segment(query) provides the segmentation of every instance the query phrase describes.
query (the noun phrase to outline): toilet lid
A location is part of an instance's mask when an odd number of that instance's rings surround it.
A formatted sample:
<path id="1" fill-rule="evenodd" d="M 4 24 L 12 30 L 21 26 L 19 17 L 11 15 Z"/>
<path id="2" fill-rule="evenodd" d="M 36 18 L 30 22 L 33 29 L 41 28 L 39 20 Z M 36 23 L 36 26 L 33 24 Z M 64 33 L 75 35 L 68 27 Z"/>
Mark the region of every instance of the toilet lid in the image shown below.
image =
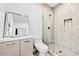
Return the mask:
<path id="1" fill-rule="evenodd" d="M 40 43 L 39 45 L 38 43 L 38 47 L 42 49 L 48 49 L 48 47 L 44 44 Z"/>

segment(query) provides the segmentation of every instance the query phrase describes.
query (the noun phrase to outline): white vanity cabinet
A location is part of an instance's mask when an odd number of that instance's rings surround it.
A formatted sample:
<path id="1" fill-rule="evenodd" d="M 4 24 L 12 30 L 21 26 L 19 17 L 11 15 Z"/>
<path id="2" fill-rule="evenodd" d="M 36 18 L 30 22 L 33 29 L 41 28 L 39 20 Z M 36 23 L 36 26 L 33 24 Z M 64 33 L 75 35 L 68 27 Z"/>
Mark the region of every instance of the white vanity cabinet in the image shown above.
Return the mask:
<path id="1" fill-rule="evenodd" d="M 7 41 L 9 42 L 5 42 L 1 43 L 0 48 L 1 48 L 0 52 L 1 50 L 1 54 L 0 55 L 3 56 L 19 56 L 19 41 Z"/>
<path id="2" fill-rule="evenodd" d="M 33 39 L 23 39 L 25 40 L 21 40 L 20 44 L 21 42 L 21 56 L 33 56 Z"/>
<path id="3" fill-rule="evenodd" d="M 10 41 L 0 42 L 0 56 L 33 56 L 33 39 L 31 38 L 23 38 L 25 39 L 15 40 Z"/>

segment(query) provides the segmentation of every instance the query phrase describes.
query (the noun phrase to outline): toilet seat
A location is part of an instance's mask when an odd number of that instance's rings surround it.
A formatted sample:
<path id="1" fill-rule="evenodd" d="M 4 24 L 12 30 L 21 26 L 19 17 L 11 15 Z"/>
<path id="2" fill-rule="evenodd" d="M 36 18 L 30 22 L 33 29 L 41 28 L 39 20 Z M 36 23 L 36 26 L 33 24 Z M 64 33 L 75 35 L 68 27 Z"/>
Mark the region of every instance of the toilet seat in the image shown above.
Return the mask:
<path id="1" fill-rule="evenodd" d="M 36 45 L 35 43 L 36 48 L 40 51 L 44 52 L 48 51 L 48 47 L 46 45 L 42 43 L 37 43 Z"/>

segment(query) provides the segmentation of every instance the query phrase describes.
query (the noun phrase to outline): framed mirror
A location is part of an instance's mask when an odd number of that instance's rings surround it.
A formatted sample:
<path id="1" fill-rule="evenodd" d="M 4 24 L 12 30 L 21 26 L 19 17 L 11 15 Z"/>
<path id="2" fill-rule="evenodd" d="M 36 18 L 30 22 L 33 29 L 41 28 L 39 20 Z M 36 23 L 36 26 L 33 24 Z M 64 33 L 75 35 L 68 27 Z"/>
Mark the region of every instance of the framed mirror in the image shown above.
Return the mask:
<path id="1" fill-rule="evenodd" d="M 29 33 L 29 17 L 25 15 L 20 14 L 11 12 L 6 12 L 5 24 L 4 29 L 4 37 L 8 37 L 21 36 L 27 36 Z"/>

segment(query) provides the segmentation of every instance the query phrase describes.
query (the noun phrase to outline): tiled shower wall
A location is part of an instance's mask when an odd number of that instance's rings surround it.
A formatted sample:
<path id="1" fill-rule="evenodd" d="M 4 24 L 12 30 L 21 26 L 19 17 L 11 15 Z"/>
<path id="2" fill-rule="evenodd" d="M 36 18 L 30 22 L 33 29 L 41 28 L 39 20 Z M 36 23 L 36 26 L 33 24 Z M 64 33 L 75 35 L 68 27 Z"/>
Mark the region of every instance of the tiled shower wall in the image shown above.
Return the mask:
<path id="1" fill-rule="evenodd" d="M 75 3 L 77 4 L 70 3 L 72 4 L 66 3 L 62 4 L 60 4 L 54 8 L 54 13 L 55 27 L 55 43 L 61 45 L 61 46 L 70 50 L 78 54 L 79 54 L 79 4 Z M 66 22 L 63 21 L 70 18 L 72 18 L 71 22 L 70 23 L 68 22 L 64 23 Z M 66 27 L 64 26 L 67 25 Z M 66 23 L 67 23 L 67 24 L 66 25 Z"/>

